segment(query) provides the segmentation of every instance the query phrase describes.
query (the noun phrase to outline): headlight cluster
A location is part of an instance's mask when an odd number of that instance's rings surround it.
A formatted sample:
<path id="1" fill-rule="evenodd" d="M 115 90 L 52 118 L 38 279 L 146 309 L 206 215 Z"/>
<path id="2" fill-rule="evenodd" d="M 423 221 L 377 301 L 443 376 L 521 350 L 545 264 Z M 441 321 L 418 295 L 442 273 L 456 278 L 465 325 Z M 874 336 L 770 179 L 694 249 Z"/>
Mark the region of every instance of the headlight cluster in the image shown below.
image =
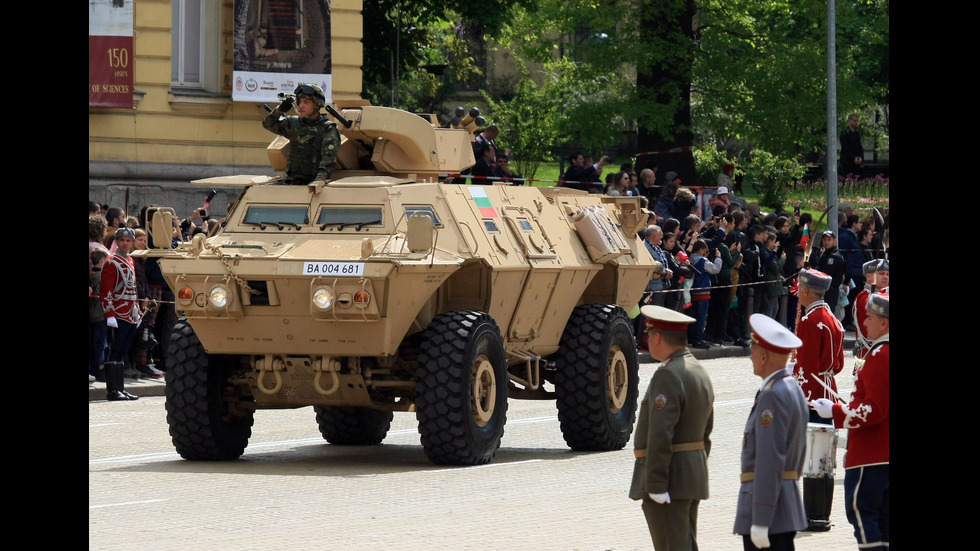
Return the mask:
<path id="1" fill-rule="evenodd" d="M 224 308 L 228 305 L 229 299 L 229 291 L 224 287 L 220 285 L 211 288 L 209 295 L 209 300 L 212 305 L 217 308 Z"/>
<path id="2" fill-rule="evenodd" d="M 313 305 L 317 310 L 325 311 L 331 308 L 335 301 L 335 297 L 333 289 L 327 286 L 322 286 L 315 289 L 313 293 Z"/>

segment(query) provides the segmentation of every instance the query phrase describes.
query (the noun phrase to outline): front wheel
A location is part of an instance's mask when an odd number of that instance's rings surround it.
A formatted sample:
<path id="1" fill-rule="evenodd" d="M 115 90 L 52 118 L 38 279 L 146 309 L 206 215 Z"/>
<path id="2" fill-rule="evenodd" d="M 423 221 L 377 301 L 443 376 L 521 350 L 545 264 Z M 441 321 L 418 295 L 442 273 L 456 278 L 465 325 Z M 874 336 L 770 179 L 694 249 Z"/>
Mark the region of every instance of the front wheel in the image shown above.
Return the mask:
<path id="1" fill-rule="evenodd" d="M 506 420 L 508 392 L 506 354 L 499 328 L 490 315 L 474 311 L 454 311 L 438 315 L 424 332 L 419 354 L 416 393 L 417 418 L 423 447 L 430 461 L 437 464 L 460 465 L 474 465 L 490 463 L 500 445 Z"/>
<path id="2" fill-rule="evenodd" d="M 622 449 L 630 439 L 636 417 L 638 397 L 638 360 L 630 321 L 625 311 L 619 305 L 587 304 L 575 308 L 564 330 L 555 359 L 555 387 L 559 420 L 563 437 L 571 449 L 578 451 L 605 451 Z"/>
<path id="3" fill-rule="evenodd" d="M 180 319 L 174 327 L 168 350 L 168 362 L 165 377 L 166 416 L 173 444 L 181 457 L 190 460 L 231 460 L 240 457 L 247 445 L 254 419 L 252 409 L 229 408 L 232 400 L 241 400 L 233 392 L 233 386 L 226 383 L 233 372 L 233 358 L 208 355 L 188 322 Z"/>

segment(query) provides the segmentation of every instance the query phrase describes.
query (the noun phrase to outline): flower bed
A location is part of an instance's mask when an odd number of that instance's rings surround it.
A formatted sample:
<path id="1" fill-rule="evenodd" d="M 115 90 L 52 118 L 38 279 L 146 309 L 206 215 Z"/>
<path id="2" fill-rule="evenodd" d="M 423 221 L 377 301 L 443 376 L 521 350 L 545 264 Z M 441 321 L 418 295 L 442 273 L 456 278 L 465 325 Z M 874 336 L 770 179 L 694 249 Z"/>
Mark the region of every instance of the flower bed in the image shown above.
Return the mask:
<path id="1" fill-rule="evenodd" d="M 885 215 L 889 207 L 889 179 L 880 175 L 873 178 L 854 179 L 839 177 L 838 182 L 837 196 L 839 202 L 851 202 L 857 210 L 859 216 L 864 217 L 870 214 L 872 206 L 877 208 Z M 827 184 L 825 180 L 819 179 L 812 182 L 797 181 L 790 189 L 786 203 L 787 210 L 791 211 L 796 207 L 800 206 L 801 210 L 822 213 L 827 207 Z"/>

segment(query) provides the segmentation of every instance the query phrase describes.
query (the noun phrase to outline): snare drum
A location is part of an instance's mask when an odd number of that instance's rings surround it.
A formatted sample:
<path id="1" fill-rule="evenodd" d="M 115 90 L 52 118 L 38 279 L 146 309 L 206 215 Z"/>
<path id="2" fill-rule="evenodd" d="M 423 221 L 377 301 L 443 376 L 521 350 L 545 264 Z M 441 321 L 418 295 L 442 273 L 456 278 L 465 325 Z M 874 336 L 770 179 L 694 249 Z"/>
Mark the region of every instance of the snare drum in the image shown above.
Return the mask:
<path id="1" fill-rule="evenodd" d="M 809 478 L 833 478 L 835 466 L 838 439 L 837 430 L 831 425 L 815 423 L 808 423 L 806 438 L 806 452 L 802 476 Z"/>

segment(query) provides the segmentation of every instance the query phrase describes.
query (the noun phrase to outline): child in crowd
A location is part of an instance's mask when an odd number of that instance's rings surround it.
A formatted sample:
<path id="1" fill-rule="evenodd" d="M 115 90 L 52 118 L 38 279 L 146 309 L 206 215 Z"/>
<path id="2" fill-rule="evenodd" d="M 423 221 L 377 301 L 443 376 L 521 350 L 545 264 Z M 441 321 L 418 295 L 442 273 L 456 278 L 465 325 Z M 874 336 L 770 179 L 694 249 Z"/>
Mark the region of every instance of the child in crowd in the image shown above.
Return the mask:
<path id="1" fill-rule="evenodd" d="M 704 338 L 705 328 L 707 319 L 710 294 L 710 289 L 712 285 L 712 275 L 717 275 L 722 269 L 722 259 L 717 255 L 713 261 L 709 261 L 705 255 L 708 253 L 708 245 L 704 240 L 699 238 L 693 243 L 692 254 L 690 258 L 690 262 L 695 271 L 691 290 L 692 316 L 696 319 L 695 323 L 688 326 L 689 338 L 693 343 L 693 348 L 710 349 Z"/>

